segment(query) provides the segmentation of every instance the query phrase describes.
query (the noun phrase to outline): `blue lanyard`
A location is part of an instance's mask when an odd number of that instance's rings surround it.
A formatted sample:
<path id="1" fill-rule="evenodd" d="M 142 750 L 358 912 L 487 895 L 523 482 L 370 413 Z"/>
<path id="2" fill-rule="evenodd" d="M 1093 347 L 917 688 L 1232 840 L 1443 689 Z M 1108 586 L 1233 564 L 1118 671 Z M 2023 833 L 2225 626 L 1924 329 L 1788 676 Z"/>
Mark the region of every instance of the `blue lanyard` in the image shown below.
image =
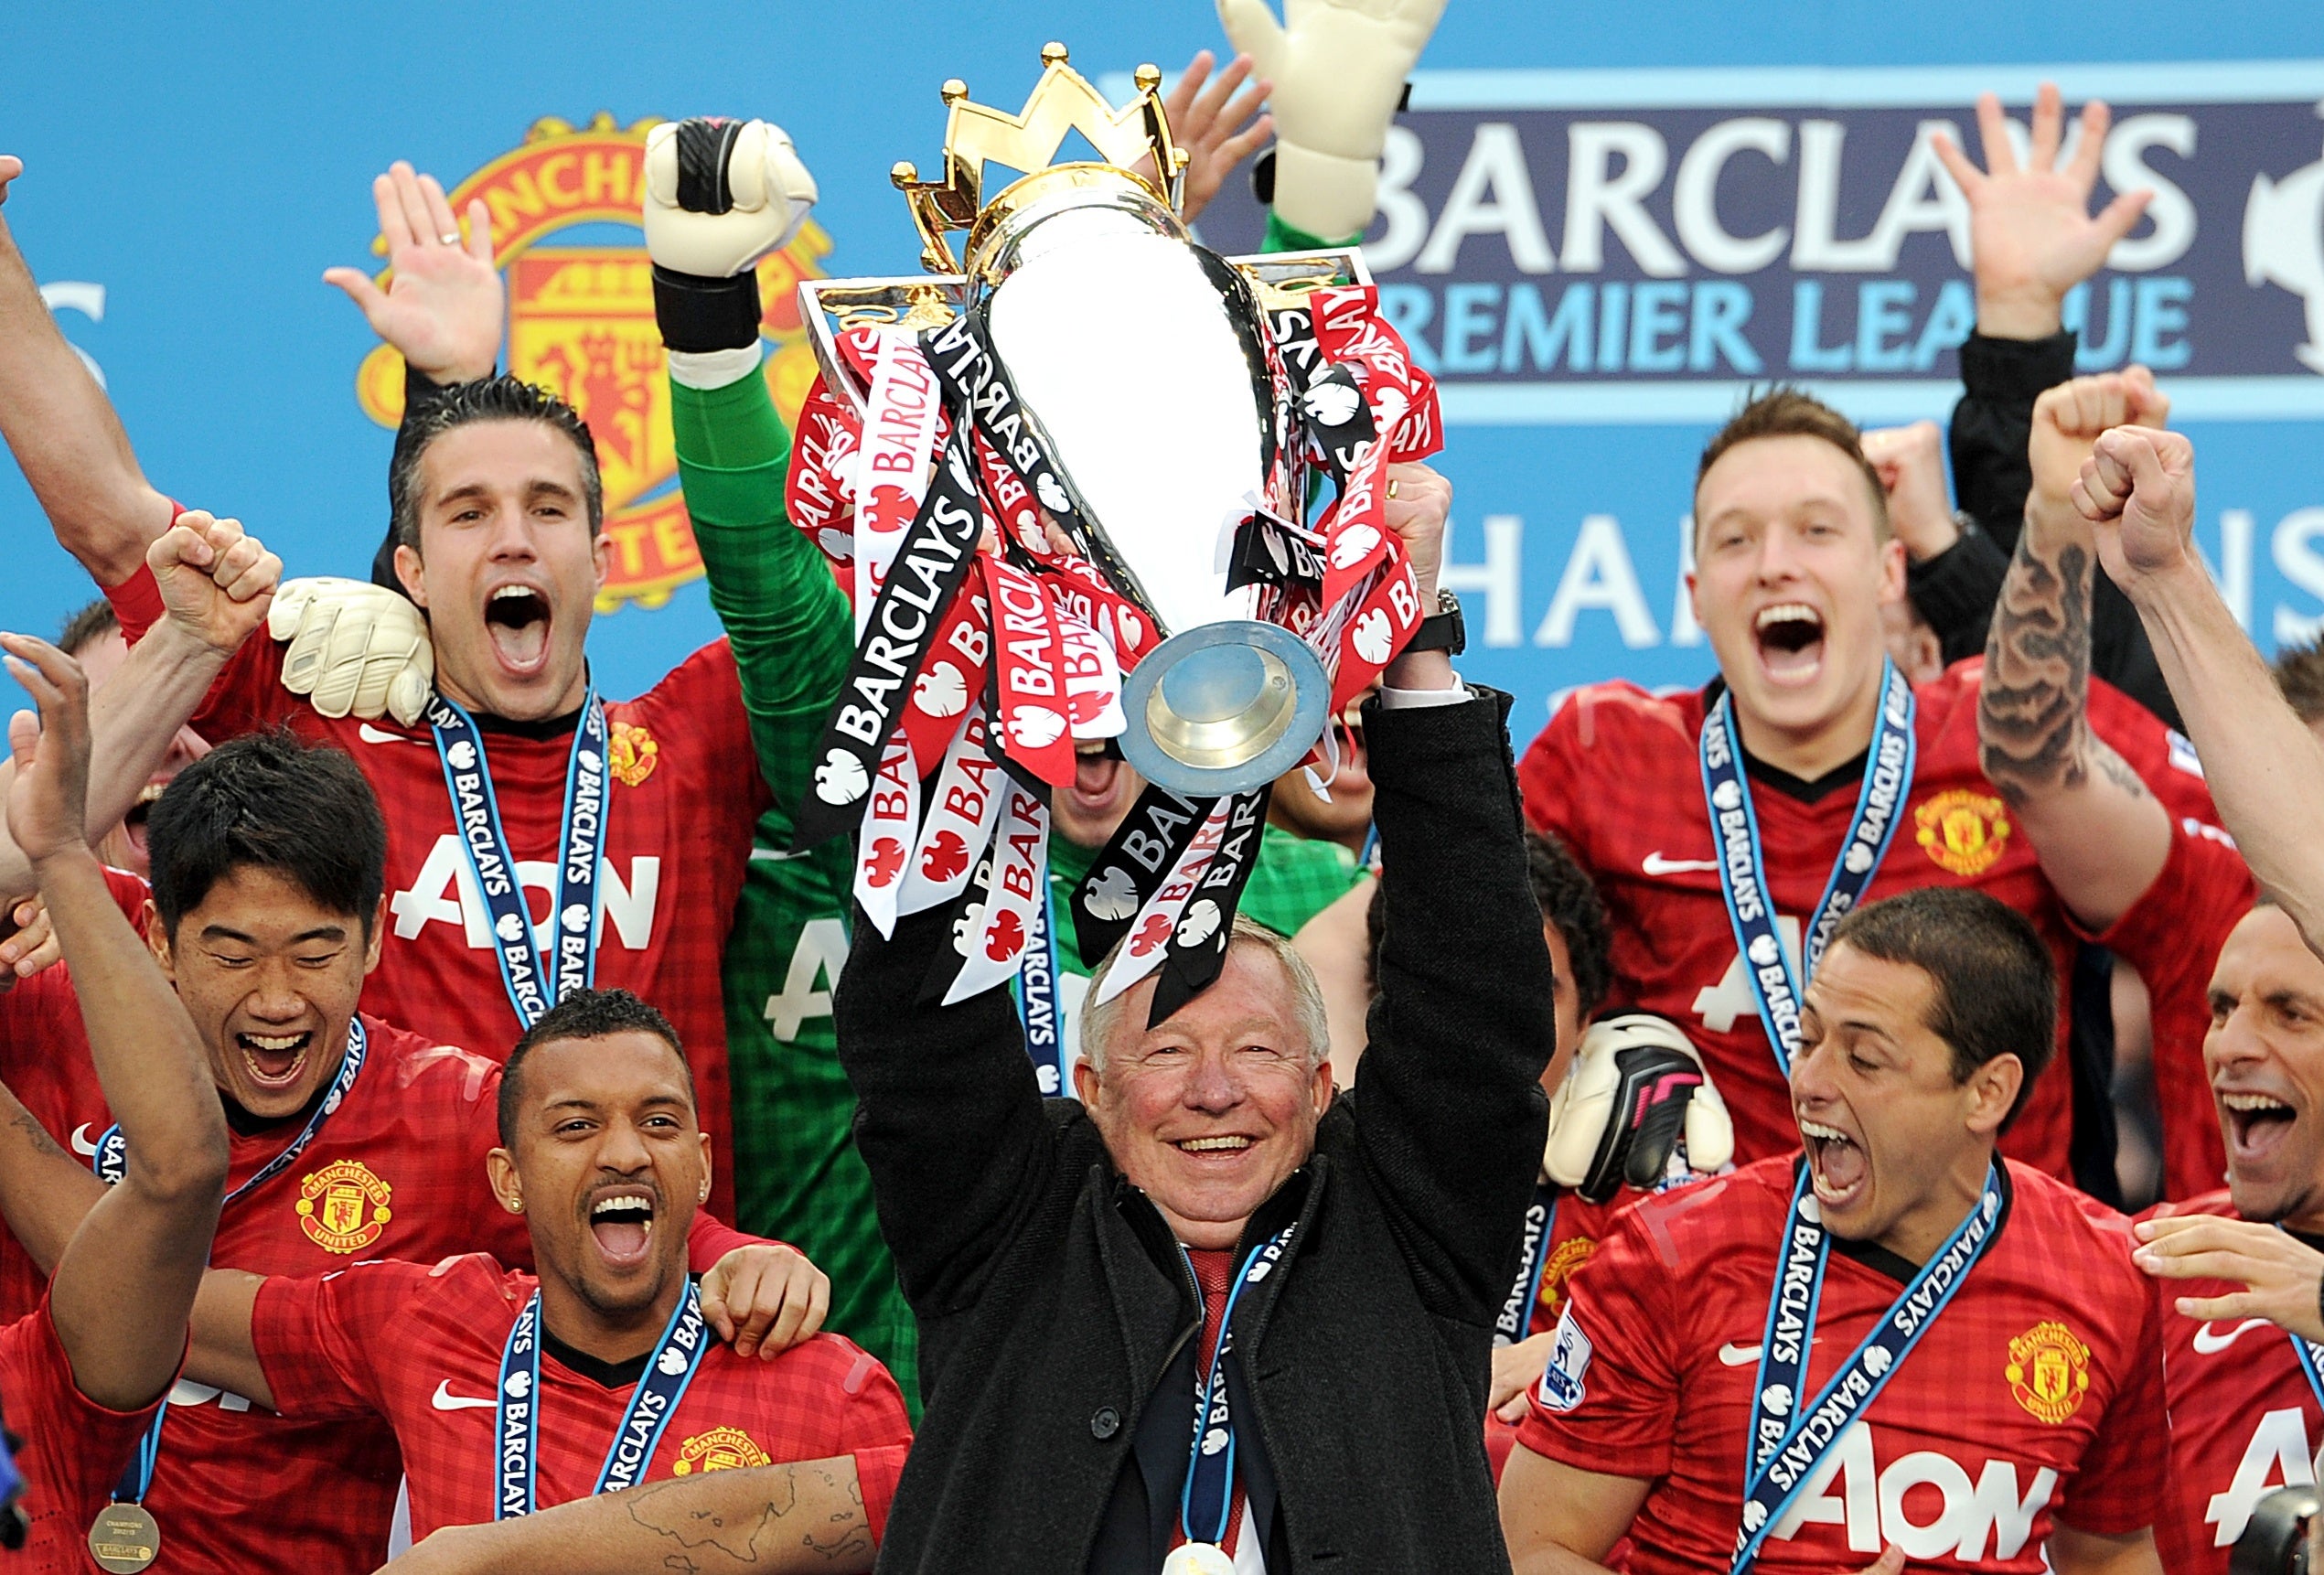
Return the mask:
<path id="1" fill-rule="evenodd" d="M 549 948 L 541 948 L 501 820 L 479 729 L 466 710 L 439 693 L 432 695 L 425 712 L 442 763 L 461 844 L 491 923 L 492 937 L 506 990 L 522 1027 L 530 1028 L 555 1000 L 592 983 L 600 913 L 598 882 L 605 833 L 607 730 L 604 706 L 592 687 L 582 710 L 569 758 Z"/>
<path id="2" fill-rule="evenodd" d="M 1196 1391 L 1190 1459 L 1181 1497 L 1181 1529 L 1187 1541 L 1222 1546 L 1229 1530 L 1237 1445 L 1224 1366 L 1232 1345 L 1235 1315 L 1242 1289 L 1265 1278 L 1281 1259 L 1296 1227 L 1295 1221 L 1248 1254 L 1228 1291 L 1215 1354 Z M 1181 1247 L 1190 1277 L 1194 1276 L 1192 1259 Z"/>
<path id="3" fill-rule="evenodd" d="M 2308 1341 L 2300 1335 L 2286 1331 L 2302 1372 L 2320 1409 L 2324 1409 L 2324 1346 Z M 2277 1227 L 2280 1231 L 2284 1227 L 2278 1222 Z"/>
<path id="4" fill-rule="evenodd" d="M 365 1028 L 359 1017 L 350 1019 L 348 1038 L 339 1071 L 320 1104 L 291 1144 L 221 1199 L 221 1211 L 294 1164 L 342 1102 L 359 1075 L 369 1052 Z M 151 1486 L 168 1402 L 165 1396 L 111 1496 L 114 1502 L 140 1503 Z M 90 1161 L 93 1171 L 109 1184 L 118 1184 L 125 1173 L 126 1142 L 117 1122 L 99 1139 Z"/>
<path id="5" fill-rule="evenodd" d="M 1763 1333 L 1753 1401 L 1741 1519 L 1729 1575 L 1742 1575 L 1754 1563 L 1760 1548 L 1856 1419 L 1866 1411 L 1961 1288 L 1998 1229 L 2007 1204 L 1998 1160 L 1991 1162 L 1979 1201 L 1812 1399 L 1805 1399 L 1810 1349 L 1831 1241 L 1811 1191 L 1809 1168 L 1802 1162 L 1779 1252 L 1777 1276 Z"/>
<path id="6" fill-rule="evenodd" d="M 1068 1095 L 1071 1052 L 1063 1038 L 1057 1003 L 1058 966 L 1054 910 L 1054 885 L 1043 871 L 1041 898 L 1031 910 L 1031 930 L 1015 982 L 1023 1022 L 1026 1048 L 1034 1064 L 1041 1092 L 1045 1096 Z"/>
<path id="7" fill-rule="evenodd" d="M 1516 1278 L 1497 1322 L 1493 1344 L 1497 1347 L 1524 1342 L 1529 1326 L 1554 1234 L 1558 1189 L 1554 1184 L 1545 1181 L 1537 1183 L 1535 1197 L 1525 1218 L 1521 1257 Z"/>
<path id="8" fill-rule="evenodd" d="M 710 1342 L 696 1288 L 690 1280 L 645 1367 L 601 1469 L 593 1495 L 634 1486 L 642 1479 L 660 1437 L 687 1390 Z M 536 1443 L 541 1399 L 540 1377 L 540 1295 L 537 1289 L 509 1331 L 499 1370 L 497 1418 L 498 1488 L 494 1518 L 504 1519 L 531 1514 L 535 1511 Z"/>
<path id="9" fill-rule="evenodd" d="M 1785 1075 L 1800 1043 L 1799 1016 L 1804 989 L 1839 921 L 1855 907 L 1875 877 L 1895 830 L 1913 779 L 1915 701 L 1911 686 L 1892 662 L 1885 662 L 1875 734 L 1853 819 L 1802 942 L 1798 975 L 1782 948 L 1730 691 L 1705 716 L 1699 741 L 1700 766 L 1723 899 L 1770 1045 Z"/>

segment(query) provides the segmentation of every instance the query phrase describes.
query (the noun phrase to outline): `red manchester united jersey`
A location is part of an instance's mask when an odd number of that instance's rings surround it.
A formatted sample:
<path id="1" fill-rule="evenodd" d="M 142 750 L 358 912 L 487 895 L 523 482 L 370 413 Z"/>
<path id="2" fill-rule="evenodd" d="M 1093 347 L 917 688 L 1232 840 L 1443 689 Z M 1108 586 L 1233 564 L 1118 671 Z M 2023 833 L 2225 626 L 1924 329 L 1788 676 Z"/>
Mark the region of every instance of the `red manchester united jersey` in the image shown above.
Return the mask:
<path id="1" fill-rule="evenodd" d="M 498 1064 L 365 1016 L 367 1059 L 362 1071 L 295 1163 L 234 1201 L 220 1216 L 211 1262 L 268 1275 L 312 1276 L 363 1259 L 395 1256 L 426 1260 L 484 1248 L 509 1261 L 531 1261 L 523 1219 L 500 1208 L 489 1192 L 483 1155 L 497 1143 Z M 402 1469 L 393 1440 L 383 1430 L 283 1419 L 235 1394 L 181 1380 L 174 1389 L 148 1506 L 174 1537 L 161 1567 L 166 1570 L 366 1572 L 381 1563 Z M 41 975 L 60 996 L 54 1021 L 73 1036 L 48 1044 L 10 1037 L 0 1044 L 0 1079 L 13 1088 L 34 1056 L 42 1057 L 43 1123 L 70 1139 L 84 1161 L 112 1120 L 97 1085 L 67 970 L 57 967 Z M 241 1187 L 292 1142 L 305 1118 L 231 1135 L 228 1191 Z M 37 1304 L 43 1285 L 30 1259 L 5 1234 L 0 1270 L 9 1309 Z M 745 1238 L 697 1213 L 691 1247 L 698 1269 Z"/>
<path id="2" fill-rule="evenodd" d="M 1892 1543 L 1916 1566 L 2040 1571 L 2053 1518 L 2094 1534 L 2125 1534 L 2152 1523 L 2161 1489 L 2164 1424 L 2152 1289 L 2129 1261 L 2129 1223 L 2030 1167 L 2011 1163 L 2009 1212 L 1983 1256 L 1861 1419 L 1847 1429 L 1762 1546 L 1757 1568 L 1766 1573 L 1861 1569 Z M 1631 1571 L 1725 1570 L 1740 1524 L 1747 1441 L 1764 1326 L 1793 1187 L 1794 1162 L 1776 1157 L 1626 1210 L 1573 1283 L 1559 1366 L 1568 1409 L 1553 1410 L 1537 1385 L 1518 1439 L 1528 1449 L 1586 1471 L 1655 1480 L 1629 1531 Z M 1901 1293 L 1912 1267 L 1878 1253 L 1846 1256 L 1834 1244 L 1810 1349 L 1809 1388 L 1819 1389 Z"/>
<path id="3" fill-rule="evenodd" d="M 1612 919 L 1612 991 L 1609 1005 L 1651 1012 L 1680 1024 L 1698 1048 L 1734 1120 L 1739 1162 L 1791 1152 L 1798 1143 L 1785 1080 L 1771 1048 L 1722 897 L 1697 753 L 1706 693 L 1653 694 L 1623 680 L 1592 685 L 1571 696 L 1526 751 L 1518 769 L 1529 822 L 1557 835 L 1592 875 Z M 1976 725 L 1978 663 L 1962 663 L 1916 691 L 1916 766 L 1910 795 L 1866 902 L 1932 884 L 1976 886 L 2029 916 L 2051 948 L 2061 980 L 2060 1047 L 2065 1045 L 2065 990 L 2073 941 L 2066 916 L 2005 803 L 1980 772 Z M 1802 927 L 1822 895 L 1857 807 L 1858 777 L 1794 792 L 1754 769 L 1752 798 L 1780 939 L 1796 970 Z M 2004 1146 L 2010 1154 L 2061 1176 L 2067 1173 L 2072 1115 L 2072 1074 L 2062 1056 L 2037 1082 Z M 2092 703 L 2103 733 L 2143 727 L 2159 736 L 2162 725 L 2110 692 Z"/>
<path id="4" fill-rule="evenodd" d="M 32 1526 L 23 1552 L 0 1556 L 9 1568 L 20 1563 L 35 1575 L 97 1570 L 86 1543 L 92 1520 L 110 1497 L 153 1414 L 153 1406 L 135 1412 L 115 1412 L 88 1398 L 77 1386 L 44 1298 L 34 1312 L 0 1327 L 0 1401 L 9 1427 L 24 1441 L 15 1459 L 25 1482 L 21 1505 Z"/>
<path id="5" fill-rule="evenodd" d="M 2324 1411 L 2297 1359 L 2290 1335 L 2261 1318 L 2215 1322 L 2185 1317 L 2172 1304 L 2180 1296 L 2211 1297 L 2243 1289 L 2222 1281 L 2157 1280 L 2165 1388 L 2169 1419 L 2170 1471 L 2168 1495 L 2154 1527 L 2158 1549 L 2169 1575 L 2225 1575 L 2230 1551 L 2260 1499 L 2277 1488 L 2312 1483 L 2314 1450 L 2324 1439 Z M 2153 1210 L 2154 1215 L 2202 1214 L 2240 1217 L 2224 1190 Z"/>
<path id="6" fill-rule="evenodd" d="M 753 822 L 772 801 L 757 770 L 732 651 L 723 639 L 696 652 L 640 699 L 608 703 L 609 777 L 594 983 L 629 989 L 663 1011 L 680 1032 L 694 1071 L 702 1121 L 715 1142 L 713 1210 L 731 1217 L 729 1108 L 720 963 L 750 854 Z M 279 683 L 284 645 L 259 638 L 245 642 L 214 684 L 193 725 L 213 743 L 285 722 L 305 739 L 331 743 L 353 755 L 377 792 L 388 828 L 388 938 L 364 995 L 368 1009 L 438 1038 L 502 1059 L 521 1033 L 490 939 L 491 920 L 460 841 L 439 755 L 426 727 L 323 717 Z M 504 830 L 538 930 L 546 930 L 552 915 L 574 720 L 538 727 L 477 719 Z M 140 636 L 160 610 L 148 572 L 111 591 L 126 635 Z"/>
<path id="7" fill-rule="evenodd" d="M 2191 815 L 2174 814 L 2171 849 L 2163 872 L 2132 908 L 2098 939 L 2137 971 L 2149 994 L 2154 1088 L 2162 1124 L 2163 1196 L 2186 1199 L 2218 1189 L 2227 1172 L 2223 1141 L 2202 1054 L 2210 1024 L 2209 983 L 2227 935 L 2250 910 L 2257 892 L 2251 873 L 2225 831 Z"/>
<path id="8" fill-rule="evenodd" d="M 496 1401 L 505 1340 L 538 1282 L 480 1254 L 447 1259 L 431 1268 L 404 1262 L 364 1263 L 320 1279 L 268 1280 L 252 1313 L 252 1338 L 277 1402 L 285 1414 L 318 1420 L 385 1417 L 403 1452 L 414 1541 L 439 1527 L 493 1520 L 498 1468 Z M 769 1361 L 740 1357 L 722 1343 L 707 1349 L 638 1480 L 657 1480 L 714 1469 L 854 1455 L 868 1521 L 879 1537 L 911 1434 L 894 1379 L 876 1360 L 845 1339 L 824 1334 Z M 576 1371 L 546 1345 L 541 1360 L 535 1502 L 543 1508 L 591 1495 L 634 1390 L 639 1362 L 620 1384 Z"/>

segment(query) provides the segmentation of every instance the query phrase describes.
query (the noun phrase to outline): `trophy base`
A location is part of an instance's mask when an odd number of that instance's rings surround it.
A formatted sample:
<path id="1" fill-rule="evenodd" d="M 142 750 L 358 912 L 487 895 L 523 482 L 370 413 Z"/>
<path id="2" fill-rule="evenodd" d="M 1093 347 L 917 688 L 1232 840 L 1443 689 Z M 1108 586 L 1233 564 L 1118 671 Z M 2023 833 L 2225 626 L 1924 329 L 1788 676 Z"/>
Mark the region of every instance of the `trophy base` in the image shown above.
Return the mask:
<path id="1" fill-rule="evenodd" d="M 1256 788 L 1296 766 L 1323 733 L 1331 685 L 1319 659 L 1301 640 L 1280 626 L 1255 620 L 1228 619 L 1195 627 L 1169 638 L 1140 660 L 1125 680 L 1122 700 L 1130 725 L 1119 742 L 1128 763 L 1153 784 L 1186 797 L 1218 797 Z"/>

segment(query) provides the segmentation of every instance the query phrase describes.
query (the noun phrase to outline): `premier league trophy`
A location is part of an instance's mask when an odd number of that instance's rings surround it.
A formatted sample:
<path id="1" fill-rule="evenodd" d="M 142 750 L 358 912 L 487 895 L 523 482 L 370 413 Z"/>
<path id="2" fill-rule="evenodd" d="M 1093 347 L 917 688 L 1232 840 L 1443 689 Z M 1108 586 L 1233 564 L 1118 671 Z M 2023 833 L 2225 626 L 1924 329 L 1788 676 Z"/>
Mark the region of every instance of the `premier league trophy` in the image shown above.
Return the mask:
<path id="1" fill-rule="evenodd" d="M 860 830 L 857 894 L 875 925 L 950 900 L 965 963 L 947 991 L 955 1000 L 1014 973 L 1043 923 L 1047 788 L 1073 780 L 1075 742 L 1110 738 L 1151 786 L 1079 894 L 1083 956 L 1127 943 L 1106 993 L 1166 965 L 1156 1020 L 1216 975 L 1235 905 L 1257 852 L 1268 784 L 1306 759 L 1333 769 L 1326 723 L 1410 638 L 1425 611 L 1384 515 L 1387 466 L 1438 446 L 1435 390 L 1384 319 L 1359 251 L 1344 249 L 1224 260 L 1195 243 L 1177 213 L 1182 168 L 1151 65 L 1137 71 L 1138 98 L 1117 111 L 1049 44 L 1040 81 L 1018 114 L 975 104 L 957 80 L 942 89 L 949 112 L 940 178 L 894 166 L 924 243 L 922 277 L 807 281 L 799 291 L 821 375 L 802 415 L 790 487 L 793 520 L 822 543 L 854 592 L 859 651 L 819 756 L 800 840 Z M 1101 161 L 1052 163 L 1076 131 Z M 991 191 L 994 165 L 1018 175 Z"/>

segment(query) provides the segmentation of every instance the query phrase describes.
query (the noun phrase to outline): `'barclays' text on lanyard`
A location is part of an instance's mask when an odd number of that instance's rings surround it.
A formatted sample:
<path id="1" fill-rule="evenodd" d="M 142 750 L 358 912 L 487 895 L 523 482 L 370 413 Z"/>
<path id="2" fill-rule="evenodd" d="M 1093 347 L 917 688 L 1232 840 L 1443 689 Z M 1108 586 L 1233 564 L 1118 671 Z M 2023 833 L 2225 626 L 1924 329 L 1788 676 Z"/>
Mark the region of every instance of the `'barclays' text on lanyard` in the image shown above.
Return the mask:
<path id="1" fill-rule="evenodd" d="M 1189 1467 L 1182 1491 L 1181 1529 L 1188 1543 L 1220 1547 L 1229 1529 L 1237 1449 L 1225 1366 L 1233 1341 L 1235 1314 L 1244 1289 L 1264 1279 L 1282 1259 L 1296 1227 L 1296 1222 L 1250 1250 L 1230 1286 L 1214 1355 L 1197 1388 Z M 1186 1259 L 1188 1274 L 1194 1274 L 1191 1259 Z"/>
<path id="2" fill-rule="evenodd" d="M 288 1146 L 223 1197 L 221 1211 L 295 1164 L 354 1086 L 368 1055 L 368 1036 L 360 1017 L 351 1019 L 346 1050 L 334 1082 L 300 1132 Z M 168 1404 L 165 1396 L 112 1495 L 115 1503 L 139 1504 L 149 1490 L 156 1463 Z M 109 1184 L 118 1184 L 125 1174 L 127 1144 L 117 1122 L 98 1140 L 91 1158 L 91 1170 Z"/>
<path id="3" fill-rule="evenodd" d="M 1854 1421 L 1862 1416 L 1958 1291 L 2000 1227 L 2008 1200 L 1999 1161 L 1991 1162 L 1978 1202 L 1812 1399 L 1805 1399 L 1809 1356 L 1831 1241 L 1812 1189 L 1809 1167 L 1802 1162 L 1778 1254 L 1777 1276 L 1763 1332 L 1749 1438 L 1742 1514 L 1730 1575 L 1745 1575 L 1762 1544 Z"/>
<path id="4" fill-rule="evenodd" d="M 1700 765 L 1722 895 L 1758 1010 L 1778 1063 L 1786 1074 L 1800 1045 L 1800 1012 L 1805 988 L 1839 920 L 1857 905 L 1877 873 L 1912 788 L 1915 759 L 1914 698 L 1911 686 L 1892 662 L 1885 662 L 1873 741 L 1853 818 L 1821 898 L 1801 939 L 1797 975 L 1781 942 L 1730 691 L 1705 715 L 1699 741 Z"/>
<path id="5" fill-rule="evenodd" d="M 604 705 L 592 687 L 582 709 L 569 758 L 556 874 L 556 902 L 548 928 L 552 938 L 545 949 L 537 938 L 500 816 L 479 729 L 466 709 L 439 693 L 432 694 L 425 712 L 443 767 L 462 846 L 487 913 L 505 987 L 521 1025 L 529 1029 L 557 999 L 592 983 L 600 916 L 598 880 L 605 833 L 607 730 Z"/>
<path id="6" fill-rule="evenodd" d="M 637 1382 L 597 1478 L 593 1495 L 634 1486 L 642 1480 L 662 1433 L 690 1386 L 710 1340 L 696 1286 L 690 1280 Z M 512 1327 L 505 1344 L 498 1385 L 496 1520 L 532 1514 L 536 1507 L 537 1442 L 542 1398 L 540 1377 L 540 1296 L 537 1289 Z"/>

